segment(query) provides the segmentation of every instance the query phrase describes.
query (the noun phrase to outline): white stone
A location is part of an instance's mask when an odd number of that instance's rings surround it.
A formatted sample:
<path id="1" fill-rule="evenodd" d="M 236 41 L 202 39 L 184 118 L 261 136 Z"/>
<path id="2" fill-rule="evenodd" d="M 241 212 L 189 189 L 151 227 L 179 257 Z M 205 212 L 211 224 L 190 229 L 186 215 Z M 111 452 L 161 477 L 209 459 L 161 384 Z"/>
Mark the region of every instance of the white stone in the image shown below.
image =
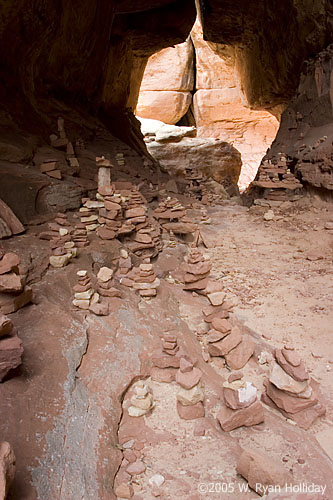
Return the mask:
<path id="1" fill-rule="evenodd" d="M 156 474 L 149 479 L 149 484 L 151 484 L 153 486 L 161 487 L 165 480 L 165 477 L 160 474 Z"/>
<path id="2" fill-rule="evenodd" d="M 60 236 L 64 236 L 68 234 L 68 230 L 64 228 L 60 228 L 59 231 Z"/>
<path id="3" fill-rule="evenodd" d="M 274 210 L 268 210 L 264 215 L 263 217 L 265 221 L 270 221 L 274 219 L 275 215 L 273 211 Z"/>
<path id="4" fill-rule="evenodd" d="M 77 276 L 82 277 L 86 277 L 87 275 L 87 271 L 85 270 L 81 270 L 77 272 Z"/>
<path id="5" fill-rule="evenodd" d="M 52 255 L 49 259 L 50 265 L 55 268 L 61 268 L 67 265 L 71 259 L 72 256 L 71 253 L 66 253 L 65 255 L 57 256 Z"/>
<path id="6" fill-rule="evenodd" d="M 181 404 L 185 406 L 189 406 L 197 404 L 199 402 L 204 400 L 204 391 L 200 383 L 188 390 L 183 388 L 184 387 L 179 387 L 178 391 L 177 392 L 177 399 Z"/>

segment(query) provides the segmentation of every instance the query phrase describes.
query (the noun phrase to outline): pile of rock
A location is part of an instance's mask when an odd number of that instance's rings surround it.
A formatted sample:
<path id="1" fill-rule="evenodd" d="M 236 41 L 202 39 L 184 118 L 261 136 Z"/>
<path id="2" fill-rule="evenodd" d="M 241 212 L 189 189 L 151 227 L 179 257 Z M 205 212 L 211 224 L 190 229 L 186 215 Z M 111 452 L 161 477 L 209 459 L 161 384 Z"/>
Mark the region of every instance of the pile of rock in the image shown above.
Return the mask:
<path id="1" fill-rule="evenodd" d="M 60 180 L 62 179 L 62 173 L 59 167 L 59 161 L 55 159 L 46 159 L 40 166 L 40 172 L 45 174 L 50 177 L 53 178 Z"/>
<path id="2" fill-rule="evenodd" d="M 138 290 L 141 297 L 146 298 L 153 297 L 157 295 L 157 289 L 160 285 L 160 281 L 155 274 L 154 267 L 153 263 L 150 263 L 150 259 L 145 259 L 143 263 L 137 268 L 133 268 L 128 274 L 127 280 L 132 280 L 131 285 L 126 280 L 127 286 L 131 286 L 136 290 Z"/>
<path id="3" fill-rule="evenodd" d="M 204 391 L 201 382 L 202 373 L 201 370 L 195 367 L 193 361 L 188 357 L 182 357 L 180 360 L 180 367 L 176 374 L 176 381 L 180 387 L 177 392 L 177 410 L 180 418 L 187 420 L 201 418 L 205 416 L 205 411 L 203 403 L 204 397 Z"/>
<path id="4" fill-rule="evenodd" d="M 96 230 L 100 227 L 99 216 L 99 209 L 104 206 L 103 202 L 98 200 L 94 200 L 83 198 L 82 201 L 82 206 L 79 210 L 80 221 L 82 225 L 83 225 L 87 232 L 91 232 Z"/>
<path id="5" fill-rule="evenodd" d="M 31 302 L 32 298 L 32 289 L 24 286 L 24 279 L 20 272 L 19 266 L 20 264 L 20 258 L 14 252 L 5 252 L 5 250 L 0 247 L 0 313 L 5 314 L 9 314 L 15 312 L 22 307 Z"/>
<path id="6" fill-rule="evenodd" d="M 23 351 L 22 342 L 19 338 L 12 322 L 8 317 L 0 313 L 0 381 L 2 381 L 10 371 L 18 367 L 22 363 L 22 359 Z"/>
<path id="7" fill-rule="evenodd" d="M 129 279 L 128 281 L 128 275 L 132 268 L 133 267 L 131 258 L 128 253 L 126 249 L 121 249 L 120 252 L 120 256 L 118 264 L 118 269 L 116 273 L 117 278 L 119 279 L 120 283 L 126 286 L 132 286 L 133 284 L 133 280 Z"/>
<path id="8" fill-rule="evenodd" d="M 89 245 L 88 232 L 85 225 L 82 223 L 77 223 L 71 235 L 75 247 L 80 248 L 84 247 Z"/>
<path id="9" fill-rule="evenodd" d="M 260 166 L 258 173 L 257 180 L 253 181 L 253 186 L 265 189 L 264 190 L 264 197 L 270 200 L 283 201 L 288 199 L 288 191 L 294 191 L 303 187 L 300 182 L 290 170 L 287 157 L 281 153 L 276 164 L 274 164 L 269 160 L 264 160 Z"/>
<path id="10" fill-rule="evenodd" d="M 119 166 L 124 166 L 125 164 L 124 154 L 119 152 L 120 153 L 116 153 L 115 158 L 118 165 Z"/>
<path id="11" fill-rule="evenodd" d="M 72 301 L 73 305 L 81 309 L 88 310 L 90 306 L 97 303 L 99 299 L 98 294 L 94 292 L 91 281 L 86 270 L 81 270 L 77 272 L 78 280 L 78 284 L 73 287 L 74 293 L 74 300 Z"/>
<path id="12" fill-rule="evenodd" d="M 205 339 L 208 345 L 208 352 L 211 357 L 224 357 L 228 367 L 234 370 L 238 370 L 244 367 L 254 353 L 255 347 L 254 343 L 247 334 L 243 334 L 237 325 L 233 325 L 228 319 L 219 317 L 214 317 L 211 322 L 211 327 Z M 219 316 L 225 315 L 222 308 Z"/>
<path id="13" fill-rule="evenodd" d="M 257 399 L 257 388 L 251 383 L 243 380 L 243 374 L 235 372 L 229 376 L 228 381 L 223 384 L 223 397 L 225 406 L 221 408 L 217 415 L 217 418 L 223 430 L 227 432 L 242 426 L 251 426 L 259 424 L 264 421 L 264 410 L 262 405 Z"/>
<path id="14" fill-rule="evenodd" d="M 50 242 L 51 255 L 49 259 L 49 262 L 52 267 L 59 268 L 66 266 L 72 258 L 77 256 L 77 249 L 70 235 L 71 227 L 66 214 L 58 213 L 54 223 L 49 224 L 50 233 L 54 234 Z M 58 233 L 55 231 L 58 227 Z"/>
<path id="15" fill-rule="evenodd" d="M 115 192 L 112 186 L 104 187 L 98 192 L 103 193 L 104 207 L 99 208 L 99 216 L 98 220 L 100 224 L 104 225 L 98 229 L 97 233 L 100 238 L 105 240 L 109 240 L 113 239 L 117 236 L 120 229 L 122 225 L 122 205 L 123 201 L 121 195 Z"/>
<path id="16" fill-rule="evenodd" d="M 185 207 L 181 204 L 177 198 L 168 197 L 165 201 L 160 202 L 158 206 L 153 213 L 153 215 L 159 222 L 163 228 L 168 232 L 172 230 L 176 234 L 189 234 L 193 233 L 196 229 L 196 224 L 193 223 L 192 220 L 187 217 Z"/>
<path id="17" fill-rule="evenodd" d="M 75 151 L 72 143 L 70 142 L 69 142 L 66 147 L 66 158 L 70 168 L 69 172 L 73 175 L 77 175 L 79 172 L 79 167 L 80 167 L 78 159 L 75 153 Z"/>
<path id="18" fill-rule="evenodd" d="M 185 264 L 183 268 L 184 272 L 183 282 L 185 283 L 184 290 L 193 291 L 202 291 L 206 288 L 208 284 L 211 267 L 211 262 L 205 258 L 201 251 L 197 248 L 191 248 L 187 257 L 185 257 Z"/>
<path id="19" fill-rule="evenodd" d="M 269 380 L 265 381 L 266 392 L 262 396 L 262 401 L 272 407 L 279 410 L 283 415 L 297 423 L 301 428 L 308 429 L 317 418 L 325 414 L 325 409 L 319 401 L 318 396 L 308 374 L 300 357 L 294 349 L 288 346 L 286 346 L 281 349 L 276 349 L 274 354 L 275 358 Z"/>
<path id="20" fill-rule="evenodd" d="M 177 335 L 170 333 L 165 333 L 162 339 L 162 348 L 154 352 L 152 359 L 153 366 L 151 372 L 151 377 L 153 381 L 169 383 L 175 380 L 176 373 L 180 366 L 180 360 L 183 355 L 182 349 L 179 348 L 178 344 Z"/>
<path id="21" fill-rule="evenodd" d="M 64 119 L 61 117 L 59 117 L 57 122 L 58 128 L 58 136 L 57 134 L 53 134 L 50 136 L 51 146 L 55 148 L 62 148 L 67 147 L 68 142 L 69 142 L 66 136 L 66 134 L 64 126 Z"/>
<path id="22" fill-rule="evenodd" d="M 154 403 L 153 394 L 150 392 L 148 387 L 144 381 L 138 381 L 134 387 L 134 394 L 130 400 L 131 405 L 128 408 L 128 414 L 132 417 L 140 417 L 147 414 L 154 407 Z"/>
<path id="23" fill-rule="evenodd" d="M 109 298 L 116 297 L 121 297 L 121 293 L 118 289 L 114 287 L 113 270 L 107 267 L 102 267 L 99 271 L 97 275 L 97 284 L 98 286 L 97 291 L 100 296 Z"/>

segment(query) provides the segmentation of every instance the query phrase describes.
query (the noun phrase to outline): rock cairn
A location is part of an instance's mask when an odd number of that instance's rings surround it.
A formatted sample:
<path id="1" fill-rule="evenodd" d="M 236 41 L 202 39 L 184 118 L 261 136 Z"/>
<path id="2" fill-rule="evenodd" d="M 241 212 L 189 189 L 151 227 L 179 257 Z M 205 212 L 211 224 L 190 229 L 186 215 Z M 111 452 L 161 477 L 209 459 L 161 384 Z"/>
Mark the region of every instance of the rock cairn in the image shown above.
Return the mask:
<path id="1" fill-rule="evenodd" d="M 238 370 L 244 367 L 254 353 L 255 347 L 254 343 L 247 334 L 242 334 L 239 326 L 233 325 L 227 318 L 216 317 L 211 320 L 211 327 L 205 339 L 209 355 L 213 357 L 224 357 L 228 367 L 234 370 Z M 223 307 L 220 312 L 223 313 Z M 223 316 L 224 314 L 219 314 Z"/>
<path id="2" fill-rule="evenodd" d="M 201 251 L 197 248 L 191 248 L 187 257 L 185 257 L 185 264 L 183 268 L 184 272 L 184 276 L 183 280 L 185 284 L 184 290 L 193 291 L 202 291 L 206 288 L 208 284 L 208 280 L 211 268 L 211 263 L 207 258 L 207 261 Z"/>
<path id="3" fill-rule="evenodd" d="M 279 410 L 285 417 L 291 419 L 304 429 L 308 429 L 317 418 L 325 414 L 325 409 L 319 400 L 315 389 L 300 357 L 292 347 L 286 346 L 281 349 L 276 349 L 274 354 L 275 358 L 269 379 L 265 381 L 266 392 L 262 396 L 262 401 L 272 407 Z"/>
<path id="4" fill-rule="evenodd" d="M 69 173 L 73 175 L 78 175 L 80 168 L 79 161 L 75 153 L 75 151 L 72 143 L 70 142 L 69 142 L 66 147 L 66 158 L 69 165 Z"/>
<path id="5" fill-rule="evenodd" d="M 196 224 L 193 223 L 192 220 L 187 217 L 185 207 L 181 204 L 177 198 L 168 197 L 165 201 L 160 202 L 158 206 L 153 213 L 153 215 L 159 222 L 164 230 L 169 231 L 167 232 L 173 231 L 174 234 L 189 234 L 193 233 L 196 229 Z"/>
<path id="6" fill-rule="evenodd" d="M 77 272 L 78 280 L 78 284 L 73 287 L 74 295 L 74 300 L 72 301 L 73 305 L 81 309 L 88 310 L 90 306 L 98 302 L 99 297 L 97 293 L 95 294 L 94 290 L 92 286 L 91 280 L 86 270 L 81 270 Z"/>
<path id="7" fill-rule="evenodd" d="M 148 413 L 154 407 L 154 403 L 153 394 L 149 390 L 147 384 L 143 381 L 138 381 L 134 387 L 134 394 L 130 400 L 131 405 L 128 408 L 128 414 L 132 417 L 140 417 Z"/>
<path id="8" fill-rule="evenodd" d="M 179 348 L 177 336 L 172 333 L 165 333 L 162 339 L 162 348 L 154 352 L 152 359 L 153 366 L 151 372 L 151 377 L 153 381 L 169 383 L 175 380 L 176 373 L 180 366 L 180 359 L 184 354 L 180 348 Z"/>
<path id="9" fill-rule="evenodd" d="M 182 419 L 189 420 L 201 418 L 205 416 L 205 411 L 203 403 L 204 397 L 204 392 L 200 381 L 201 381 L 202 374 L 201 370 L 195 367 L 192 361 L 189 357 L 184 357 L 180 359 L 180 367 L 176 374 L 176 383 L 180 386 L 177 392 L 177 408 L 178 414 Z"/>
<path id="10" fill-rule="evenodd" d="M 40 166 L 40 172 L 52 178 L 54 178 L 60 180 L 62 179 L 62 173 L 59 167 L 59 161 L 56 159 L 46 159 Z"/>
<path id="11" fill-rule="evenodd" d="M 72 229 L 66 214 L 58 213 L 54 223 L 49 224 L 50 233 L 52 232 L 53 236 L 50 242 L 51 255 L 49 259 L 50 265 L 55 268 L 60 268 L 66 266 L 72 258 L 77 256 L 77 249 L 74 243 L 71 239 L 70 233 Z M 58 234 L 56 231 L 58 228 Z"/>
<path id="12" fill-rule="evenodd" d="M 122 225 L 122 198 L 120 194 L 115 192 L 112 186 L 110 186 L 100 190 L 103 192 L 104 208 L 99 208 L 99 217 L 98 221 L 103 226 L 98 229 L 97 233 L 100 238 L 106 240 L 110 240 L 116 238 L 118 232 Z"/>
<path id="13" fill-rule="evenodd" d="M 96 230 L 100 227 L 99 218 L 99 214 L 98 212 L 100 208 L 104 206 L 104 203 L 98 200 L 94 200 L 82 198 L 82 206 L 79 210 L 80 222 L 85 228 L 87 232 L 91 232 Z"/>
<path id="14" fill-rule="evenodd" d="M 64 119 L 60 116 L 57 121 L 58 132 L 57 134 L 53 134 L 50 136 L 51 146 L 55 148 L 66 148 L 69 141 L 67 140 L 64 124 Z"/>
<path id="15" fill-rule="evenodd" d="M 160 281 L 157 277 L 154 270 L 154 265 L 150 261 L 150 259 L 146 259 L 138 268 L 133 268 L 128 274 L 125 282 L 125 277 L 121 282 L 127 286 L 130 286 L 139 292 L 140 296 L 144 298 L 149 298 L 153 297 L 157 295 L 157 289 L 160 285 Z"/>
<path id="16" fill-rule="evenodd" d="M 19 267 L 20 263 L 20 259 L 18 255 L 12 252 L 5 252 L 5 250 L 0 247 L 0 313 L 5 314 L 9 314 L 15 312 L 22 307 L 31 302 L 32 298 L 32 289 L 24 286 L 24 277 L 21 273 Z"/>
<path id="17" fill-rule="evenodd" d="M 117 154 L 116 152 L 115 158 L 118 165 L 119 166 L 125 166 L 126 162 L 125 161 L 124 154 L 119 152 Z"/>
<path id="18" fill-rule="evenodd" d="M 85 247 L 89 245 L 88 232 L 85 225 L 81 223 L 77 223 L 71 235 L 72 239 L 74 243 L 75 247 L 80 248 Z"/>
<path id="19" fill-rule="evenodd" d="M 109 298 L 116 297 L 121 297 L 121 293 L 118 289 L 114 287 L 113 270 L 107 267 L 102 267 L 99 271 L 97 275 L 97 291 L 100 296 Z"/>
<path id="20" fill-rule="evenodd" d="M 258 175 L 258 179 L 253 182 L 253 186 L 265 189 L 264 190 L 264 198 L 277 201 L 283 201 L 288 199 L 288 191 L 294 191 L 303 187 L 300 182 L 291 171 L 288 165 L 288 160 L 285 155 L 281 153 L 276 164 L 274 164 L 269 160 L 264 160 L 259 168 Z"/>
<path id="21" fill-rule="evenodd" d="M 116 275 L 120 282 L 122 284 L 126 286 L 132 286 L 133 282 L 132 280 L 128 278 L 128 275 L 132 268 L 133 267 L 131 258 L 129 255 L 128 251 L 125 249 L 121 249 L 120 252 L 120 256 L 118 265 L 118 269 Z"/>
<path id="22" fill-rule="evenodd" d="M 251 426 L 259 424 L 264 421 L 264 410 L 262 405 L 257 399 L 257 388 L 251 383 L 243 380 L 243 374 L 235 372 L 229 376 L 228 381 L 223 384 L 223 397 L 225 406 L 221 408 L 217 415 L 217 419 L 224 431 L 228 432 L 242 426 Z"/>
<path id="23" fill-rule="evenodd" d="M 22 342 L 19 338 L 12 322 L 9 318 L 0 312 L 0 382 L 4 379 L 9 372 L 21 365 L 23 352 Z"/>

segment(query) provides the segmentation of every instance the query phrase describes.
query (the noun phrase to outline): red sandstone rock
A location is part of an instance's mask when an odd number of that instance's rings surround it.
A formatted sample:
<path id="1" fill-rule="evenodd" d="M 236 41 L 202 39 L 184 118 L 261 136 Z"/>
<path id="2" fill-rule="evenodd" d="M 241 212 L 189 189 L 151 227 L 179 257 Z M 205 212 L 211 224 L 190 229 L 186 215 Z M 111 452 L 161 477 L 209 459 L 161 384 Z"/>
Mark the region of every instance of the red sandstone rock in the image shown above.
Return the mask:
<path id="1" fill-rule="evenodd" d="M 295 367 L 299 366 L 301 363 L 301 359 L 297 352 L 294 349 L 288 348 L 286 346 L 281 349 L 282 353 L 288 363 Z"/>
<path id="2" fill-rule="evenodd" d="M 98 303 L 90 305 L 89 310 L 96 315 L 101 316 L 107 316 L 109 313 L 109 307 L 108 303 Z"/>
<path id="3" fill-rule="evenodd" d="M 0 293 L 0 312 L 4 314 L 9 314 L 17 311 L 17 310 L 31 302 L 32 298 L 32 289 L 26 288 L 21 294 L 17 295 L 12 295 L 5 293 Z"/>
<path id="4" fill-rule="evenodd" d="M 131 499 L 132 498 L 134 493 L 133 488 L 131 484 L 121 483 L 114 489 L 115 493 L 118 498 L 129 499 Z"/>
<path id="5" fill-rule="evenodd" d="M 195 405 L 187 406 L 182 405 L 178 400 L 177 403 L 177 408 L 178 414 L 182 419 L 189 420 L 205 417 L 205 411 L 203 403 L 201 402 L 196 403 Z"/>
<path id="6" fill-rule="evenodd" d="M 129 465 L 126 470 L 131 476 L 138 475 L 144 472 L 145 472 L 146 468 L 145 464 L 140 460 L 138 460 Z"/>
<path id="7" fill-rule="evenodd" d="M 272 401 L 281 409 L 289 413 L 296 413 L 300 411 L 315 405 L 318 401 L 317 395 L 313 391 L 311 397 L 307 399 L 294 396 L 289 393 L 280 390 L 267 380 L 265 384 L 266 388 L 267 394 Z"/>
<path id="8" fill-rule="evenodd" d="M 176 375 L 176 382 L 182 387 L 189 390 L 190 389 L 196 385 L 197 385 L 200 380 L 202 376 L 202 374 L 201 370 L 195 367 L 193 367 L 193 369 L 189 372 L 183 373 L 179 370 Z"/>
<path id="9" fill-rule="evenodd" d="M 192 372 L 193 368 L 193 363 L 185 358 L 181 358 L 180 361 L 180 370 L 183 374 L 184 373 Z"/>
<path id="10" fill-rule="evenodd" d="M 236 471 L 248 481 L 249 486 L 262 496 L 264 495 L 264 488 L 260 489 L 256 488 L 256 485 L 271 486 L 278 485 L 283 486 L 287 483 L 291 483 L 292 479 L 288 471 L 286 471 L 279 461 L 273 459 L 269 456 L 255 450 L 245 449 L 239 458 L 237 464 Z"/>
<path id="11" fill-rule="evenodd" d="M 262 404 L 258 401 L 257 401 L 249 407 L 237 410 L 233 410 L 227 407 L 222 407 L 217 415 L 217 418 L 223 430 L 227 432 L 242 426 L 251 426 L 259 424 L 264 421 L 264 410 Z"/>
<path id="12" fill-rule="evenodd" d="M 212 327 L 216 330 L 221 332 L 222 333 L 226 333 L 230 331 L 231 331 L 232 327 L 231 323 L 226 319 L 214 318 L 212 321 Z"/>
<path id="13" fill-rule="evenodd" d="M 172 367 L 164 368 L 159 368 L 155 366 L 155 367 L 152 368 L 150 373 L 152 380 L 163 383 L 170 383 L 174 381 L 176 376 L 177 370 L 176 368 L 170 368 Z"/>
<path id="14" fill-rule="evenodd" d="M 9 273 L 1 275 L 0 276 L 0 292 L 14 293 L 19 292 L 21 291 L 23 287 L 23 283 L 22 282 L 21 277 L 13 272 L 9 272 Z"/>
<path id="15" fill-rule="evenodd" d="M 245 365 L 254 353 L 255 345 L 248 335 L 244 335 L 241 342 L 225 356 L 226 361 L 228 365 L 231 369 L 238 370 L 244 367 Z"/>
<path id="16" fill-rule="evenodd" d="M 9 371 L 16 368 L 21 364 L 23 351 L 22 342 L 14 331 L 9 336 L 1 339 L 0 342 L 0 382 L 7 375 Z"/>
<path id="17" fill-rule="evenodd" d="M 2 442 L 0 445 L 0 499 L 5 500 L 12 482 L 13 482 L 15 475 L 16 465 L 16 461 L 14 453 L 9 443 L 7 442 Z"/>
<path id="18" fill-rule="evenodd" d="M 176 368 L 178 369 L 180 365 L 180 358 L 177 356 L 172 356 L 164 354 L 163 353 L 162 351 L 156 351 L 152 357 L 152 361 L 154 365 L 155 366 L 162 369 L 165 368 L 171 367 Z"/>
<path id="19" fill-rule="evenodd" d="M 213 343 L 217 342 L 221 340 L 231 333 L 231 331 L 229 331 L 225 333 L 212 329 L 208 331 L 206 338 L 206 339 L 208 343 Z"/>
<path id="20" fill-rule="evenodd" d="M 104 227 L 101 227 L 97 229 L 97 234 L 101 239 L 108 240 L 114 239 L 116 237 L 116 233 L 113 231 Z"/>
<path id="21" fill-rule="evenodd" d="M 0 337 L 7 335 L 11 332 L 13 328 L 13 324 L 11 320 L 7 317 L 1 314 L 0 315 Z"/>
<path id="22" fill-rule="evenodd" d="M 305 381 L 309 379 L 309 375 L 306 370 L 301 360 L 298 366 L 293 365 L 288 362 L 286 358 L 285 353 L 290 353 L 294 351 L 285 350 L 283 353 L 282 350 L 276 349 L 274 355 L 275 353 L 275 358 L 277 362 L 285 372 L 297 381 L 301 382 Z M 297 361 L 298 358 L 294 357 Z"/>
<path id="23" fill-rule="evenodd" d="M 224 356 L 237 346 L 242 340 L 242 335 L 237 327 L 233 327 L 232 332 L 220 341 L 208 345 L 208 351 L 211 356 Z"/>
<path id="24" fill-rule="evenodd" d="M 6 253 L 0 261 L 0 275 L 7 273 L 14 270 L 16 271 L 20 263 L 20 258 L 14 253 L 8 252 L 10 253 Z"/>
<path id="25" fill-rule="evenodd" d="M 243 377 L 243 373 L 241 372 L 235 372 L 231 374 L 228 378 L 228 382 L 231 383 L 237 380 L 241 380 Z"/>

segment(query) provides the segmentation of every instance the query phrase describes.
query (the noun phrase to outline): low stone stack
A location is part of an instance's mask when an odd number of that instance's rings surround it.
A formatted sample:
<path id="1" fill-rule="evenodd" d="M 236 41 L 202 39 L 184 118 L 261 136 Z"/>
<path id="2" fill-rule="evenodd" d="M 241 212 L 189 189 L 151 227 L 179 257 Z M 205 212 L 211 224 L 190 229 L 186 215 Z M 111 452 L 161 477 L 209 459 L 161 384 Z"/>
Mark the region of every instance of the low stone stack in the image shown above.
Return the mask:
<path id="1" fill-rule="evenodd" d="M 225 406 L 221 408 L 217 415 L 217 419 L 224 431 L 228 432 L 242 426 L 251 426 L 261 424 L 264 420 L 264 410 L 262 405 L 257 399 L 257 388 L 251 383 L 243 380 L 243 374 L 239 372 L 235 372 L 229 376 L 228 381 L 223 384 L 223 397 Z"/>
<path id="2" fill-rule="evenodd" d="M 124 220 L 120 230 L 119 231 L 119 235 L 126 235 L 138 230 L 147 226 L 147 221 L 146 208 L 144 204 L 143 199 L 138 189 L 133 186 L 126 197 L 126 200 L 124 204 Z M 141 243 L 140 238 L 139 240 L 134 240 Z M 137 249 L 135 247 L 134 250 L 130 249 L 133 251 Z"/>
<path id="3" fill-rule="evenodd" d="M 124 154 L 122 153 L 116 153 L 115 158 L 118 165 L 119 166 L 123 166 L 127 163 L 125 163 Z"/>
<path id="4" fill-rule="evenodd" d="M 134 268 L 131 272 L 129 278 L 133 280 L 133 288 L 139 291 L 140 296 L 144 298 L 149 298 L 153 297 L 157 295 L 157 289 L 160 284 L 160 280 L 156 276 L 154 269 L 154 265 L 148 261 L 150 260 L 146 258 L 144 263 L 140 264 L 139 268 Z"/>
<path id="5" fill-rule="evenodd" d="M 66 136 L 66 134 L 64 126 L 64 119 L 61 117 L 59 117 L 57 122 L 58 128 L 58 134 L 53 134 L 50 136 L 51 146 L 55 148 L 62 148 L 60 149 L 66 148 L 69 141 L 68 140 Z"/>
<path id="6" fill-rule="evenodd" d="M 131 286 L 133 285 L 133 281 L 131 279 L 129 284 L 130 285 L 126 284 L 126 278 L 128 278 L 128 275 L 132 268 L 133 267 L 131 258 L 128 253 L 126 249 L 121 249 L 120 252 L 120 256 L 118 265 L 118 269 L 116 275 L 117 277 L 120 281 L 120 283 L 125 285 L 126 286 Z"/>
<path id="7" fill-rule="evenodd" d="M 80 222 L 85 228 L 87 232 L 91 232 L 96 230 L 100 227 L 98 211 L 101 205 L 103 207 L 103 202 L 97 200 L 93 200 L 84 198 L 82 200 L 82 206 L 79 210 Z"/>
<path id="8" fill-rule="evenodd" d="M 32 298 L 32 290 L 29 288 L 24 286 L 24 277 L 21 275 L 19 267 L 20 263 L 20 259 L 17 254 L 10 252 L 5 252 L 5 250 L 0 247 L 0 313 L 5 314 L 9 314 L 15 312 L 22 307 L 31 302 Z"/>
<path id="9" fill-rule="evenodd" d="M 276 349 L 274 354 L 275 358 L 269 379 L 265 381 L 266 392 L 262 396 L 262 401 L 272 407 L 279 410 L 285 417 L 291 419 L 304 429 L 308 429 L 317 418 L 325 414 L 325 409 L 319 400 L 318 395 L 301 359 L 295 350 L 288 346 L 286 346 L 281 349 Z"/>
<path id="10" fill-rule="evenodd" d="M 81 270 L 77 272 L 78 280 L 78 284 L 73 287 L 74 293 L 74 300 L 72 301 L 73 305 L 81 309 L 88 310 L 90 306 L 98 302 L 99 298 L 98 294 L 94 292 L 91 281 L 86 270 Z"/>
<path id="11" fill-rule="evenodd" d="M 49 262 L 52 267 L 57 268 L 65 267 L 69 263 L 72 258 L 77 256 L 77 249 L 74 243 L 71 239 L 69 231 L 66 227 L 60 227 L 59 232 L 57 237 L 53 237 L 50 242 L 51 255 L 49 259 Z"/>
<path id="12" fill-rule="evenodd" d="M 22 342 L 19 338 L 12 322 L 8 317 L 0 313 L 0 382 L 5 378 L 10 371 L 16 368 L 21 365 L 23 352 Z"/>
<path id="13" fill-rule="evenodd" d="M 155 351 L 152 357 L 152 362 L 153 366 L 151 372 L 151 377 L 153 381 L 169 383 L 175 380 L 176 373 L 180 366 L 180 358 L 184 355 L 178 344 L 178 340 L 176 335 L 171 333 L 165 333 L 162 339 L 162 348 L 157 351 Z"/>
<path id="14" fill-rule="evenodd" d="M 121 297 L 120 291 L 114 287 L 113 270 L 107 267 L 102 267 L 99 271 L 97 275 L 97 284 L 98 286 L 97 291 L 100 296 L 109 298 L 116 297 Z"/>
<path id="15" fill-rule="evenodd" d="M 200 224 L 211 224 L 211 219 L 208 215 L 207 211 L 206 210 L 202 210 L 200 221 Z"/>
<path id="16" fill-rule="evenodd" d="M 203 388 L 200 382 L 201 381 L 202 373 L 200 369 L 196 368 L 190 358 L 186 357 L 180 358 L 180 367 L 176 374 L 176 381 L 180 387 L 179 388 L 177 394 L 177 408 L 178 414 L 182 419 L 189 420 L 201 418 L 205 416 L 205 411 L 203 403 L 204 397 L 204 393 Z"/>
<path id="17" fill-rule="evenodd" d="M 140 417 L 145 415 L 154 408 L 154 402 L 153 395 L 144 381 L 138 381 L 134 387 L 134 395 L 131 397 L 130 402 L 131 404 L 128 409 L 128 414 L 132 417 Z"/>
<path id="18" fill-rule="evenodd" d="M 71 236 L 74 243 L 75 247 L 80 248 L 85 247 L 89 245 L 88 233 L 85 225 L 81 223 L 78 223 L 75 227 L 73 231 Z"/>
<path id="19" fill-rule="evenodd" d="M 70 168 L 69 172 L 73 175 L 78 175 L 80 168 L 79 161 L 75 153 L 75 151 L 72 143 L 70 142 L 69 142 L 66 147 L 66 158 Z"/>
<path id="20" fill-rule="evenodd" d="M 62 173 L 59 167 L 59 163 L 57 159 L 48 159 L 43 162 L 40 166 L 40 172 L 45 174 L 50 177 L 53 178 L 60 180 L 62 179 Z"/>
<path id="21" fill-rule="evenodd" d="M 185 284 L 184 290 L 193 291 L 202 291 L 207 287 L 211 268 L 211 264 L 209 260 L 206 260 L 201 251 L 197 248 L 191 248 L 188 255 L 185 259 L 184 272 L 184 276 L 183 280 Z"/>
<path id="22" fill-rule="evenodd" d="M 112 186 L 106 187 L 100 189 L 99 193 L 103 196 L 104 202 L 104 208 L 100 208 L 99 213 L 99 223 L 104 225 L 98 229 L 97 233 L 100 238 L 105 240 L 109 240 L 113 239 L 117 237 L 118 233 L 122 226 L 122 205 L 123 201 L 120 193 L 115 193 Z"/>
<path id="23" fill-rule="evenodd" d="M 171 230 L 176 234 L 189 234 L 193 233 L 196 229 L 196 225 L 187 216 L 185 207 L 181 204 L 177 198 L 168 197 L 167 199 L 159 203 L 159 205 L 153 213 L 153 215 L 159 222 L 164 229 L 169 232 Z"/>

